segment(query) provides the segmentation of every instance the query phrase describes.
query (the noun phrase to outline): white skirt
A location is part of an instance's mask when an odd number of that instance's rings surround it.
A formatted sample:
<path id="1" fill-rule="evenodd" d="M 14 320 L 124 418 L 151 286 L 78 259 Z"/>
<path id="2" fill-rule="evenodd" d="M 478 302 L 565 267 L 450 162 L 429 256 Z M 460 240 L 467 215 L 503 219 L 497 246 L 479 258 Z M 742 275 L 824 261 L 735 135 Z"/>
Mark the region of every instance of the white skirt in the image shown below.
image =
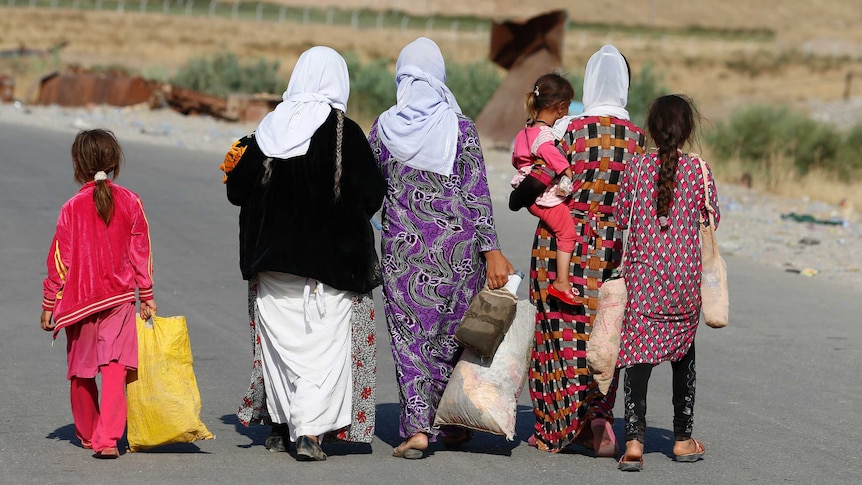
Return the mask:
<path id="1" fill-rule="evenodd" d="M 327 288 L 315 280 L 284 273 L 264 272 L 258 274 L 258 292 L 257 301 L 260 318 L 260 334 L 267 409 L 274 423 L 288 423 L 292 441 L 303 435 L 318 436 L 330 431 L 339 429 L 351 423 L 352 374 L 351 369 L 350 321 L 352 305 L 352 293 Z"/>

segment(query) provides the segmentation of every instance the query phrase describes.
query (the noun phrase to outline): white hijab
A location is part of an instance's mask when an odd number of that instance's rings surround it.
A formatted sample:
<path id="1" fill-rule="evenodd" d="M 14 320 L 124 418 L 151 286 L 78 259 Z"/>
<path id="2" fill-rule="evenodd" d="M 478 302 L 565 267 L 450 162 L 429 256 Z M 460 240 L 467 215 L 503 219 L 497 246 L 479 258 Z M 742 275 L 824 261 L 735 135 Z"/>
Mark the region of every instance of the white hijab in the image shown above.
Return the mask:
<path id="1" fill-rule="evenodd" d="M 306 154 L 309 147 L 311 138 L 331 113 L 331 109 L 335 108 L 345 112 L 349 94 L 349 78 L 346 62 L 336 51 L 328 47 L 316 46 L 306 51 L 300 56 L 294 69 L 281 103 L 261 121 L 255 133 L 256 140 L 262 152 L 269 157 L 285 159 Z"/>
<path id="2" fill-rule="evenodd" d="M 445 84 L 446 77 L 444 60 L 438 46 L 429 38 L 421 37 L 402 48 L 396 66 L 397 104 L 378 117 L 378 132 L 383 143 L 397 160 L 415 169 L 433 172 L 448 177 L 453 171 L 459 133 L 458 116 L 461 111 L 452 93 Z"/>
<path id="3" fill-rule="evenodd" d="M 604 45 L 601 49 L 592 55 L 588 62 L 586 67 L 583 88 L 583 96 L 584 112 L 579 116 L 608 116 L 626 120 L 631 119 L 626 109 L 629 84 L 629 76 L 626 61 L 617 49 L 611 45 Z"/>

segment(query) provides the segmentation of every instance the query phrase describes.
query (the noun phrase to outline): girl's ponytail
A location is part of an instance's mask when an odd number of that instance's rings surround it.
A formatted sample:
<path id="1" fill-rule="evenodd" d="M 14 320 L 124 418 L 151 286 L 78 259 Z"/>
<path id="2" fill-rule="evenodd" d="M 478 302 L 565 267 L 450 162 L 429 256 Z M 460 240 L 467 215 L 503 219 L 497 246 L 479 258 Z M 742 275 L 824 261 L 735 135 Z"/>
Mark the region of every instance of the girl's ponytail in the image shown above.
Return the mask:
<path id="1" fill-rule="evenodd" d="M 529 126 L 536 121 L 539 111 L 539 107 L 537 105 L 537 99 L 539 95 L 538 86 L 535 86 L 533 91 L 527 94 L 525 101 L 525 108 L 528 116 L 527 123 Z"/>
<path id="2" fill-rule="evenodd" d="M 96 208 L 100 218 L 108 225 L 113 215 L 114 207 L 111 188 L 107 182 L 107 175 L 101 171 L 95 175 L 95 189 L 93 195 Z"/>

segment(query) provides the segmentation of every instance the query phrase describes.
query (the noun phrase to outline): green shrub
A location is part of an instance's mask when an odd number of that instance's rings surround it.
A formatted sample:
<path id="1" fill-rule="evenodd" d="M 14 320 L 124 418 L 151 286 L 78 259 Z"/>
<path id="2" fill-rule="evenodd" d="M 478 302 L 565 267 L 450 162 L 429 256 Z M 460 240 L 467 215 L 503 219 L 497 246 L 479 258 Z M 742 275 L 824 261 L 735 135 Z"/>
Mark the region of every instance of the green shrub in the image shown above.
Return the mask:
<path id="1" fill-rule="evenodd" d="M 386 59 L 378 59 L 363 64 L 355 52 L 347 52 L 344 56 L 347 63 L 351 81 L 350 108 L 351 114 L 360 119 L 373 119 L 396 103 L 395 75 Z M 455 96 L 464 114 L 475 119 L 501 83 L 501 79 L 495 67 L 488 60 L 465 64 L 447 63 L 447 85 Z"/>
<path id="2" fill-rule="evenodd" d="M 278 61 L 271 63 L 262 58 L 242 65 L 234 53 L 221 53 L 207 58 L 196 58 L 191 60 L 176 73 L 170 80 L 172 84 L 217 96 L 224 97 L 231 93 L 266 93 L 277 94 L 283 92 L 286 83 L 279 79 L 277 74 L 279 65 Z"/>
<path id="3" fill-rule="evenodd" d="M 490 61 L 478 61 L 465 64 L 447 63 L 447 85 L 455 96 L 464 115 L 474 119 L 476 118 L 497 89 L 502 81 L 496 67 Z"/>
<path id="4" fill-rule="evenodd" d="M 720 161 L 737 158 L 745 165 L 769 175 L 773 167 L 782 166 L 774 163 L 778 159 L 792 160 L 792 169 L 799 175 L 804 175 L 813 170 L 821 170 L 848 181 L 859 176 L 862 169 L 862 123 L 846 134 L 831 125 L 814 121 L 802 114 L 794 112 L 783 106 L 754 106 L 735 113 L 725 122 L 719 122 L 705 140 Z"/>
<path id="5" fill-rule="evenodd" d="M 856 180 L 862 178 L 862 121 L 853 127 L 845 136 L 844 141 L 839 148 L 836 157 L 838 163 L 837 172 L 842 179 L 849 180 Z"/>
<path id="6" fill-rule="evenodd" d="M 351 117 L 372 120 L 395 104 L 396 93 L 394 75 L 389 69 L 388 62 L 384 59 L 379 59 L 363 64 L 359 59 L 357 53 L 349 52 L 344 55 L 348 67 L 350 82 L 350 92 L 348 108 Z"/>
<path id="7" fill-rule="evenodd" d="M 640 73 L 632 73 L 628 96 L 627 109 L 629 112 L 631 121 L 641 127 L 645 127 L 645 120 L 648 109 L 653 100 L 661 96 L 668 94 L 667 88 L 663 86 L 661 76 L 655 73 L 651 64 L 647 64 L 642 67 Z"/>

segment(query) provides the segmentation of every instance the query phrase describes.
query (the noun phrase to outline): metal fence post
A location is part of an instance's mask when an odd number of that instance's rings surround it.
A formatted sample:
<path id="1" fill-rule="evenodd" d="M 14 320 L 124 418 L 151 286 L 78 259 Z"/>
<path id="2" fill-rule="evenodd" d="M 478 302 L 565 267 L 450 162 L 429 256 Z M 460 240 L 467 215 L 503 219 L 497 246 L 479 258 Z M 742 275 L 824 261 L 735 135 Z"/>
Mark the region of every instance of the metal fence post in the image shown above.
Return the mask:
<path id="1" fill-rule="evenodd" d="M 258 3 L 256 7 L 256 11 L 255 16 L 256 21 L 261 21 L 262 19 L 262 13 L 264 5 L 263 3 Z"/>
<path id="2" fill-rule="evenodd" d="M 233 2 L 232 8 L 232 16 L 233 20 L 238 18 L 238 13 L 240 1 L 237 0 Z"/>

